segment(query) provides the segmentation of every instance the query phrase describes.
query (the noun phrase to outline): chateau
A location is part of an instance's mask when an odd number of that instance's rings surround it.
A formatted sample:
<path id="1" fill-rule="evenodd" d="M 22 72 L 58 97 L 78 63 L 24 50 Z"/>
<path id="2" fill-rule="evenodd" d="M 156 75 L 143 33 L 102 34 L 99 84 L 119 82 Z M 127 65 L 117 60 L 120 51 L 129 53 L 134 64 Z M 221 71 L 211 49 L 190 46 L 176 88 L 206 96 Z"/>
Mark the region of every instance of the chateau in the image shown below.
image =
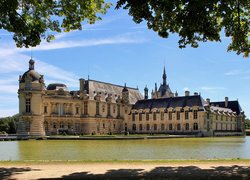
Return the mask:
<path id="1" fill-rule="evenodd" d="M 231 101 L 226 97 L 224 101 L 218 102 L 212 102 L 208 99 L 204 100 L 197 92 L 191 95 L 189 91 L 185 91 L 185 96 L 179 96 L 177 92 L 173 93 L 167 83 L 167 76 L 164 67 L 163 77 L 163 81 L 158 89 L 155 83 L 155 89 L 151 94 L 151 99 L 149 99 L 148 87 L 144 88 L 144 97 L 137 88 L 132 88 L 125 85 L 121 86 L 89 79 L 79 79 L 79 90 L 75 91 L 70 91 L 65 84 L 57 83 L 45 85 L 44 76 L 35 71 L 35 62 L 31 59 L 29 62 L 29 70 L 19 77 L 19 88 L 18 90 L 20 119 L 18 125 L 18 134 L 34 136 L 47 136 L 65 133 L 70 134 L 118 134 L 126 132 L 132 133 L 177 134 L 186 134 L 202 136 L 235 135 L 244 135 L 244 122 L 245 116 L 238 101 Z"/>

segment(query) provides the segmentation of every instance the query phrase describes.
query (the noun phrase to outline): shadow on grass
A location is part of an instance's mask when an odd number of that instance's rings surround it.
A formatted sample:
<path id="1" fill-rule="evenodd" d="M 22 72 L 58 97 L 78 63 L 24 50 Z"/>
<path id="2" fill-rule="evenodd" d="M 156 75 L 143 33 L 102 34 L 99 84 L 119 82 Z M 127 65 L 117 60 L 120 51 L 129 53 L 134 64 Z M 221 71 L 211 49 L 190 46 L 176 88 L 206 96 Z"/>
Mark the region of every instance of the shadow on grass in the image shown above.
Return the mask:
<path id="1" fill-rule="evenodd" d="M 62 176 L 63 177 L 53 178 L 54 179 L 172 179 L 170 180 L 178 179 L 183 180 L 190 179 L 194 180 L 199 179 L 217 179 L 215 180 L 224 179 L 230 179 L 235 180 L 246 179 L 250 179 L 250 167 L 246 166 L 240 166 L 234 165 L 236 166 L 225 166 L 213 167 L 210 169 L 202 169 L 198 167 L 194 166 L 172 167 L 157 167 L 152 170 L 148 172 L 144 171 L 144 169 L 120 169 L 114 170 L 116 169 L 109 170 L 104 174 L 92 174 L 88 172 L 84 172 L 74 173 Z"/>
<path id="2" fill-rule="evenodd" d="M 21 174 L 24 172 L 32 171 L 35 169 L 28 168 L 30 167 L 24 168 L 17 168 L 13 167 L 9 168 L 0 167 L 0 179 L 11 179 L 11 177 L 12 175 Z"/>

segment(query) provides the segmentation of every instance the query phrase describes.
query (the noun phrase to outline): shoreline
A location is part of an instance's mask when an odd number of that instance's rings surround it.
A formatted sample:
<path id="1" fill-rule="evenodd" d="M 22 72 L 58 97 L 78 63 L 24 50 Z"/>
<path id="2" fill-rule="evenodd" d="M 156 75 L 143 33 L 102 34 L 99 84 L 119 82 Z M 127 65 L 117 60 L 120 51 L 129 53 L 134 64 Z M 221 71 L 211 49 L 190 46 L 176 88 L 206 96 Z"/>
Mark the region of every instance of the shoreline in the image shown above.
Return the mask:
<path id="1" fill-rule="evenodd" d="M 60 161 L 40 162 L 36 161 L 8 162 L 0 162 L 0 179 L 73 179 L 144 179 L 215 179 L 250 179 L 250 159 L 239 159 L 223 160 L 186 160 L 182 161 L 178 160 L 168 161 L 115 161 L 92 162 L 76 161 Z"/>

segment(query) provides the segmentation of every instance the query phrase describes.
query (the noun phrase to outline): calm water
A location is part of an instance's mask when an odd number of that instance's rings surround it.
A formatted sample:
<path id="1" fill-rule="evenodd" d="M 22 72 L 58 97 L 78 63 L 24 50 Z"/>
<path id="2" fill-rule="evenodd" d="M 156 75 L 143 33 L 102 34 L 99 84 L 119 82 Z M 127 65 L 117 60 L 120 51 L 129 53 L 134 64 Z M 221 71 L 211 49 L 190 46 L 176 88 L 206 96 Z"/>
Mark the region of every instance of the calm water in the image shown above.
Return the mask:
<path id="1" fill-rule="evenodd" d="M 27 141 L 0 141 L 0 160 L 139 160 L 144 159 L 148 160 L 180 159 L 203 159 L 226 158 L 250 158 L 250 136 L 246 137 L 236 137 L 214 138 L 194 138 L 147 140 L 125 140 L 121 141 L 117 140 L 95 140 L 73 141 L 37 141 L 33 140 Z"/>

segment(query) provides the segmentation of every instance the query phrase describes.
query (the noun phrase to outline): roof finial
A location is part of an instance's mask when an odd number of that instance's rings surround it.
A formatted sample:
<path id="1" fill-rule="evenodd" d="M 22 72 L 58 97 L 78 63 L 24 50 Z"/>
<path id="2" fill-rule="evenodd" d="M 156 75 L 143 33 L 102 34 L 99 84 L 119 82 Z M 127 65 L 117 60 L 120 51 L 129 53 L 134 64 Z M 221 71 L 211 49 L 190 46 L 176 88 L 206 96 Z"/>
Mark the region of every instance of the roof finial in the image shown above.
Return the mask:
<path id="1" fill-rule="evenodd" d="M 29 62 L 29 70 L 34 70 L 34 67 L 35 61 L 31 58 Z"/>

